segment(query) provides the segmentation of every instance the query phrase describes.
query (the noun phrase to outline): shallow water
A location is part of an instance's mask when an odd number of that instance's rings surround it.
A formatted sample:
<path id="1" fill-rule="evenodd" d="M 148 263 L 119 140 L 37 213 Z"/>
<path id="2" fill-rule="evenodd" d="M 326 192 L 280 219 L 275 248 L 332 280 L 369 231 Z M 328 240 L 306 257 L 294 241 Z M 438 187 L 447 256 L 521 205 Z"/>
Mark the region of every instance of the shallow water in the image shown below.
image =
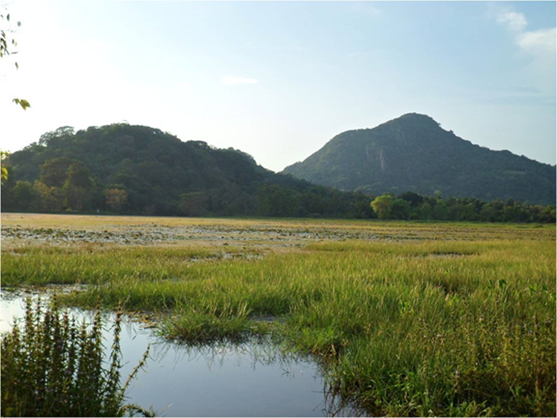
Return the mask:
<path id="1" fill-rule="evenodd" d="M 150 357 L 144 370 L 140 371 L 128 390 L 128 402 L 137 404 L 146 409 L 152 407 L 158 415 L 175 416 L 307 416 L 360 415 L 357 410 L 350 408 L 340 408 L 337 401 L 327 396 L 324 379 L 316 363 L 307 358 L 295 358 L 283 355 L 277 347 L 268 342 L 252 342 L 236 345 L 226 344 L 209 347 L 191 347 L 166 342 L 156 336 L 152 330 L 144 328 L 138 323 L 128 319 L 123 321 L 121 337 L 121 348 L 125 365 L 122 370 L 122 376 L 126 377 L 140 360 L 146 349 L 150 344 Z M 15 318 L 23 318 L 23 299 L 30 294 L 13 293 L 2 290 L 0 301 L 0 332 L 10 330 Z M 104 317 L 106 346 L 110 347 L 112 338 L 110 328 L 115 316 L 107 313 Z M 80 320 L 92 321 L 91 312 L 71 309 L 71 314 Z"/>

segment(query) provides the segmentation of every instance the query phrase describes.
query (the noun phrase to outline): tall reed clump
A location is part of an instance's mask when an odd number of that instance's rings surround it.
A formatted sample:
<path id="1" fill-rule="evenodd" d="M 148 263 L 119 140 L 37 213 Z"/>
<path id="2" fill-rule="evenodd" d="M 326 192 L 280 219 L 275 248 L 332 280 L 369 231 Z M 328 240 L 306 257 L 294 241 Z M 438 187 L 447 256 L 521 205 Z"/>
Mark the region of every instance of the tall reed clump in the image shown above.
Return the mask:
<path id="1" fill-rule="evenodd" d="M 60 311 L 55 296 L 50 306 L 45 309 L 39 299 L 34 305 L 30 299 L 26 300 L 24 322 L 22 328 L 16 323 L 11 331 L 1 336 L 1 416 L 122 416 L 127 413 L 151 414 L 136 405 L 124 405 L 125 392 L 130 382 L 147 360 L 148 350 L 123 385 L 120 384 L 121 354 L 120 343 L 121 321 L 121 311 L 117 311 L 113 333 L 114 338 L 108 358 L 108 368 L 104 367 L 104 361 L 102 329 L 103 325 L 100 309 L 97 307 L 92 324 L 88 326 L 84 320 L 80 325 L 65 312 Z"/>

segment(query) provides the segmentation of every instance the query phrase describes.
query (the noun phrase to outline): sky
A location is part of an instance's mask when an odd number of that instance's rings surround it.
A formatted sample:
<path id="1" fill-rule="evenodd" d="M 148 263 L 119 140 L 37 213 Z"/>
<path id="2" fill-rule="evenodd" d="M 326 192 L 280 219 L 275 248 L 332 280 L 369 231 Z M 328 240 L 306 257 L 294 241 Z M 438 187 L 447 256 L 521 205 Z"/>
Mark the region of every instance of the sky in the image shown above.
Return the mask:
<path id="1" fill-rule="evenodd" d="M 260 165 L 275 171 L 308 157 L 339 133 L 352 129 L 371 128 L 409 112 L 426 114 L 457 135 L 476 144 L 497 150 L 505 149 L 544 163 L 556 164 L 556 2 L 244 2 L 0 0 L 10 13 L 18 54 L 0 60 L 0 140 L 2 149 L 14 152 L 38 140 L 43 133 L 68 125 L 77 129 L 123 122 L 149 126 L 174 134 L 182 140 L 201 140 L 220 148 L 232 147 L 250 153 Z M 25 111 L 10 101 L 15 97 L 29 100 L 31 107 Z M 19 29 L 12 22 L 21 21 Z"/>

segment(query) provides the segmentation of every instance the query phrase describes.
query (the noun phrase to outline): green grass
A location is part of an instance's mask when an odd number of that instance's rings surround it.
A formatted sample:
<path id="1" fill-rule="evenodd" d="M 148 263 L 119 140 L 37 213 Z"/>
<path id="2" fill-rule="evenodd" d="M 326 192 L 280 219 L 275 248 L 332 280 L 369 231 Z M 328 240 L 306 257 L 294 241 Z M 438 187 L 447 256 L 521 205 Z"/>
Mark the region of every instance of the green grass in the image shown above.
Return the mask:
<path id="1" fill-rule="evenodd" d="M 99 297 L 104 307 L 115 308 L 121 300 L 128 310 L 158 311 L 161 316 L 160 330 L 167 336 L 193 343 L 209 343 L 220 340 L 240 341 L 248 335 L 272 333 L 292 352 L 311 353 L 325 366 L 327 381 L 333 390 L 374 414 L 404 416 L 555 415 L 555 232 L 544 228 L 538 236 L 535 229 L 501 228 L 502 233 L 489 240 L 476 224 L 427 230 L 419 241 L 411 239 L 394 242 L 334 241 L 312 242 L 303 248 L 267 252 L 260 260 L 222 259 L 220 247 L 54 247 L 38 246 L 20 250 L 11 248 L 2 254 L 2 284 L 65 283 L 90 283 L 86 291 L 63 296 L 65 303 L 92 307 Z M 409 223 L 397 227 L 407 236 L 418 232 Z M 229 248 L 225 251 L 257 251 L 253 249 Z M 192 257 L 207 261 L 190 262 Z"/>
<path id="2" fill-rule="evenodd" d="M 59 284 L 71 284 L 75 283 L 90 284 L 106 283 L 116 279 L 151 281 L 182 279 L 187 265 L 202 261 L 214 262 L 228 255 L 241 255 L 236 247 L 211 248 L 205 247 L 188 247 L 184 248 L 168 247 L 137 247 L 107 246 L 87 244 L 73 247 L 49 246 L 31 246 L 16 248 L 3 252 L 2 265 L 2 286 L 9 286 L 21 284 L 32 285 Z M 257 255 L 257 250 L 249 250 L 248 254 Z"/>

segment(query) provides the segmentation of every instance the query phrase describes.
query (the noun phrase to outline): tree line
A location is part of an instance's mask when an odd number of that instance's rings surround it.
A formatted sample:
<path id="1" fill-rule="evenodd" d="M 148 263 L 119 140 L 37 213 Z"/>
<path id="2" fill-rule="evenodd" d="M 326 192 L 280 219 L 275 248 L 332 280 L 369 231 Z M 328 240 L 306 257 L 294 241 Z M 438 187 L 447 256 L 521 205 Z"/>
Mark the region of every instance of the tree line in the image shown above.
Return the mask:
<path id="1" fill-rule="evenodd" d="M 264 179 L 246 188 L 232 182 L 222 185 L 218 184 L 203 190 L 187 191 L 176 196 L 158 194 L 152 201 L 146 200 L 141 191 L 123 182 L 103 184 L 101 179 L 93 177 L 88 169 L 82 162 L 64 156 L 48 160 L 39 166 L 39 177 L 33 182 L 25 180 L 17 180 L 17 176 L 12 173 L 2 187 L 2 211 L 11 211 L 53 213 L 99 213 L 129 215 L 198 216 L 218 216 L 325 217 L 368 218 L 373 217 L 373 210 L 369 205 L 369 197 L 361 193 L 344 192 L 299 181 L 289 176 L 277 175 L 270 180 Z"/>
<path id="2" fill-rule="evenodd" d="M 349 192 L 310 183 L 287 174 L 274 173 L 258 165 L 252 157 L 240 150 L 215 148 L 202 141 L 182 141 L 173 135 L 151 127 L 122 124 L 114 124 L 101 127 L 92 127 L 76 132 L 72 127 L 65 127 L 43 134 L 39 141 L 7 156 L 1 161 L 10 174 L 2 183 L 2 211 L 53 213 L 98 213 L 126 215 L 316 217 L 364 219 L 437 220 L 505 222 L 555 222 L 555 205 L 544 206 L 527 204 L 512 200 L 488 202 L 473 198 L 442 198 L 440 194 L 425 196 L 413 192 L 375 196 L 361 191 Z"/>
<path id="3" fill-rule="evenodd" d="M 178 198 L 146 203 L 133 198 L 125 184 L 100 184 L 91 175 L 88 168 L 80 161 L 66 157 L 58 157 L 47 161 L 39 167 L 39 177 L 32 183 L 24 180 L 6 181 L 2 188 L 2 210 L 7 211 L 54 213 L 99 213 L 129 215 L 198 216 L 258 216 L 281 217 L 335 217 L 360 219 L 405 220 L 479 221 L 490 222 L 525 222 L 556 223 L 556 205 L 530 205 L 510 199 L 487 202 L 474 198 L 443 198 L 439 192 L 434 196 L 425 196 L 412 192 L 407 192 L 397 195 L 387 194 L 375 197 L 356 192 L 344 192 L 320 186 L 301 187 L 298 181 L 288 176 L 280 176 L 282 184 L 263 182 L 257 186 L 254 194 L 230 184 L 223 188 L 219 187 L 183 193 Z"/>
<path id="4" fill-rule="evenodd" d="M 498 222 L 525 222 L 556 223 L 556 205 L 532 205 L 519 202 L 512 199 L 487 202 L 474 198 L 456 198 L 450 197 L 444 200 L 438 191 L 434 196 L 422 196 L 413 192 L 406 192 L 396 196 L 386 194 L 374 198 L 371 203 L 375 215 L 380 219 L 417 220 L 469 221 Z"/>

